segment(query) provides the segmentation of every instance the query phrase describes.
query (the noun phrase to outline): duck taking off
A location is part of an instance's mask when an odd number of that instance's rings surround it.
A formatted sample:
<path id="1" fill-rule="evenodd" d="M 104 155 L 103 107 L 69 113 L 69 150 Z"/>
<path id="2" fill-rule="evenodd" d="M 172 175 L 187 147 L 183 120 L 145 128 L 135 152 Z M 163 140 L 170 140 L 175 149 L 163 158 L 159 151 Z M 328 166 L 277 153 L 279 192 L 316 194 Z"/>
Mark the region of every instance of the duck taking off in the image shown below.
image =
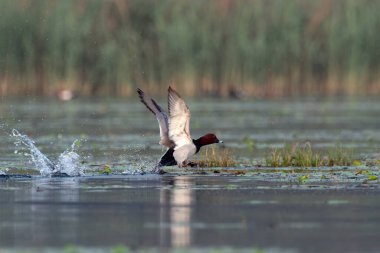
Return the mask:
<path id="1" fill-rule="evenodd" d="M 182 98 L 174 89 L 169 86 L 168 91 L 168 105 L 169 115 L 157 103 L 157 102 L 145 94 L 141 89 L 137 89 L 141 101 L 156 117 L 159 123 L 160 135 L 160 141 L 159 143 L 167 148 L 166 153 L 161 158 L 156 168 L 155 172 L 163 172 L 161 167 L 177 165 L 180 167 L 184 167 L 190 164 L 189 160 L 194 154 L 198 153 L 201 147 L 207 145 L 217 143 L 223 143 L 214 134 L 210 133 L 203 136 L 197 139 L 192 139 L 189 128 L 190 122 L 190 112 L 188 107 Z"/>

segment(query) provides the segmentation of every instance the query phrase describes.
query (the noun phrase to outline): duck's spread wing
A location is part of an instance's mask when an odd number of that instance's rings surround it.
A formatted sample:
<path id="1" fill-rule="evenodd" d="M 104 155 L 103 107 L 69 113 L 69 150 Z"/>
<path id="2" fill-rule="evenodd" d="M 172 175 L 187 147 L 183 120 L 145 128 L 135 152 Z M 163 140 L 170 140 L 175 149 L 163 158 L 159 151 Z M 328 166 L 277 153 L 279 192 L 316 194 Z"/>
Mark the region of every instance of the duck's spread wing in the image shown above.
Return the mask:
<path id="1" fill-rule="evenodd" d="M 170 118 L 169 123 L 169 139 L 174 142 L 176 148 L 188 144 L 193 144 L 192 139 L 190 133 L 189 127 L 190 119 L 190 112 L 186 104 L 180 95 L 173 89 L 169 86 L 168 93 L 168 105 Z"/>
<path id="2" fill-rule="evenodd" d="M 156 101 L 151 98 L 144 93 L 141 89 L 137 89 L 137 91 L 139 95 L 140 101 L 155 115 L 157 119 L 159 124 L 160 134 L 160 144 L 169 148 L 173 147 L 173 143 L 169 138 L 169 117 L 167 113 L 156 103 Z"/>

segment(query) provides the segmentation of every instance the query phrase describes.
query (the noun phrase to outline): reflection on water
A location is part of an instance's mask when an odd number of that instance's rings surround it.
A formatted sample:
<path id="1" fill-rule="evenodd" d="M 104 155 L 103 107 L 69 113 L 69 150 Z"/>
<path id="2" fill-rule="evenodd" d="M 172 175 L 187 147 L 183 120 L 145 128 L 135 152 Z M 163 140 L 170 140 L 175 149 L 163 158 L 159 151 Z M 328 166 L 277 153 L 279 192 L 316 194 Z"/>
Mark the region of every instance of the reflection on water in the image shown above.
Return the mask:
<path id="1" fill-rule="evenodd" d="M 271 248 L 288 249 L 298 252 L 369 252 L 378 248 L 378 240 L 380 215 L 378 211 L 380 204 L 378 200 L 380 192 L 378 188 L 365 191 L 361 187 L 339 191 L 332 189 L 298 189 L 284 188 L 289 182 L 277 182 L 269 185 L 253 178 L 186 176 L 145 176 L 86 177 L 82 178 L 37 178 L 25 180 L 12 179 L 0 182 L 0 247 L 61 247 L 72 244 L 88 247 L 108 247 L 122 244 L 139 249 L 159 247 L 164 251 L 171 248 L 217 248 L 225 246 L 244 248 Z"/>
<path id="2" fill-rule="evenodd" d="M 192 185 L 195 183 L 189 177 L 181 177 L 179 178 L 174 178 L 166 182 L 170 187 L 169 189 L 165 187 L 160 190 L 160 245 L 163 247 L 187 247 L 191 246 L 191 213 L 194 200 Z"/>
<path id="3" fill-rule="evenodd" d="M 34 180 L 32 186 L 29 198 L 24 198 L 24 201 L 30 202 L 30 204 L 25 204 L 31 208 L 31 211 L 24 215 L 33 215 L 30 219 L 33 225 L 25 227 L 33 238 L 41 243 L 51 237 L 61 237 L 62 240 L 73 241 L 78 237 L 80 222 L 79 209 L 74 209 L 70 207 L 69 203 L 75 203 L 80 201 L 80 198 L 78 184 L 79 182 L 75 180 L 67 180 L 63 181 L 57 180 Z M 51 218 L 46 217 L 55 217 L 61 221 L 57 223 L 52 221 Z M 56 205 L 56 203 L 63 203 L 63 205 Z M 50 191 L 53 191 L 53 199 Z M 17 243 L 24 244 L 21 241 Z M 63 190 L 56 190 L 60 188 Z"/>
<path id="4" fill-rule="evenodd" d="M 171 227 L 171 235 L 172 241 L 171 245 L 174 247 L 185 247 L 191 245 L 191 232 L 190 228 L 192 204 L 194 198 L 192 186 L 193 184 L 191 179 L 185 177 L 174 180 L 174 188 L 172 191 L 170 200 L 171 211 L 170 209 Z"/>
<path id="5" fill-rule="evenodd" d="M 79 209 L 71 209 L 69 205 L 60 205 L 60 203 L 74 203 L 79 201 L 79 194 L 78 181 L 72 180 L 56 180 L 47 178 L 45 179 L 41 179 L 28 182 L 22 182 L 15 185 L 11 182 L 1 182 L 1 190 L 4 199 L 1 200 L 2 204 L 0 215 L 1 241 L 0 245 L 4 246 L 9 245 L 42 245 L 52 238 L 60 238 L 73 241 L 77 236 L 79 223 L 77 222 L 79 219 L 78 215 Z"/>

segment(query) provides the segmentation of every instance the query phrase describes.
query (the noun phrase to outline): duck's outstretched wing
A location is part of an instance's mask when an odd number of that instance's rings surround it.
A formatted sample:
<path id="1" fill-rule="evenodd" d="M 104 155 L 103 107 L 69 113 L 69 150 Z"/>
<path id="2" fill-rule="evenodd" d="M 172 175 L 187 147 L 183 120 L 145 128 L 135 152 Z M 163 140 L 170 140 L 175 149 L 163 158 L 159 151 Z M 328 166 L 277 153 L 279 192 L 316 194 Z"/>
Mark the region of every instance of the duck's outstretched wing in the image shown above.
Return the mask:
<path id="1" fill-rule="evenodd" d="M 137 91 L 139 95 L 140 101 L 155 115 L 157 119 L 159 124 L 160 134 L 160 140 L 159 144 L 160 144 L 166 147 L 170 148 L 174 146 L 174 143 L 170 140 L 169 135 L 169 117 L 167 113 L 156 103 L 157 102 L 145 94 L 142 90 L 138 88 Z"/>
<path id="2" fill-rule="evenodd" d="M 176 148 L 188 144 L 194 144 L 191 137 L 189 128 L 190 120 L 190 112 L 186 104 L 180 95 L 173 89 L 170 86 L 168 89 L 168 101 L 169 115 L 170 119 L 169 122 L 169 139 L 174 142 Z"/>

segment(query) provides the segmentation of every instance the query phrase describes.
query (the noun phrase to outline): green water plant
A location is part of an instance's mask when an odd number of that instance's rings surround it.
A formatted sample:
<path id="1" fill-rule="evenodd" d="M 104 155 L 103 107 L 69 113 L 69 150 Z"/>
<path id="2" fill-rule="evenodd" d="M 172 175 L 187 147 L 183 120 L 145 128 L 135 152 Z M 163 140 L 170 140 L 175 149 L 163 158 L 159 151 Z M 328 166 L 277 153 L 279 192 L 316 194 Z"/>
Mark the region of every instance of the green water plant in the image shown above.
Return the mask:
<path id="1" fill-rule="evenodd" d="M 298 177 L 298 182 L 301 184 L 307 183 L 306 182 L 309 178 L 309 176 L 307 175 L 302 175 Z"/>
<path id="2" fill-rule="evenodd" d="M 111 174 L 112 172 L 111 166 L 109 165 L 104 165 L 101 171 L 100 170 L 100 174 L 107 175 Z"/>
<path id="3" fill-rule="evenodd" d="M 369 181 L 373 181 L 378 180 L 378 176 L 374 174 L 374 171 L 364 170 L 360 170 L 355 173 L 356 176 L 361 175 L 362 175 L 366 176 L 366 180 Z"/>
<path id="4" fill-rule="evenodd" d="M 328 158 L 327 156 L 328 161 L 327 165 L 330 166 L 349 166 L 354 164 L 353 155 L 353 150 L 351 149 L 347 149 L 342 147 L 342 145 L 336 145 L 336 146 L 328 151 Z"/>
<path id="5" fill-rule="evenodd" d="M 368 174 L 367 179 L 371 181 L 378 180 L 378 176 L 376 175 L 369 175 Z"/>
<path id="6" fill-rule="evenodd" d="M 361 161 L 359 160 L 354 160 L 352 163 L 353 166 L 362 166 L 363 165 Z"/>
<path id="7" fill-rule="evenodd" d="M 210 146 L 212 147 L 207 147 L 203 150 L 202 150 L 200 154 L 200 158 L 197 162 L 200 167 L 233 167 L 237 165 L 237 163 L 233 157 L 231 152 L 229 148 L 224 147 L 218 148 L 214 146 Z"/>
<path id="8" fill-rule="evenodd" d="M 297 143 L 292 145 L 285 144 L 283 148 L 275 148 L 271 150 L 270 154 L 266 156 L 266 165 L 273 167 L 288 167 L 292 166 L 297 167 L 309 167 L 332 166 L 348 166 L 353 165 L 354 161 L 352 157 L 353 153 L 352 149 L 343 148 L 341 145 L 338 145 L 333 148 L 329 150 L 325 154 L 315 151 L 312 147 L 311 142 L 307 142 L 301 145 Z"/>

